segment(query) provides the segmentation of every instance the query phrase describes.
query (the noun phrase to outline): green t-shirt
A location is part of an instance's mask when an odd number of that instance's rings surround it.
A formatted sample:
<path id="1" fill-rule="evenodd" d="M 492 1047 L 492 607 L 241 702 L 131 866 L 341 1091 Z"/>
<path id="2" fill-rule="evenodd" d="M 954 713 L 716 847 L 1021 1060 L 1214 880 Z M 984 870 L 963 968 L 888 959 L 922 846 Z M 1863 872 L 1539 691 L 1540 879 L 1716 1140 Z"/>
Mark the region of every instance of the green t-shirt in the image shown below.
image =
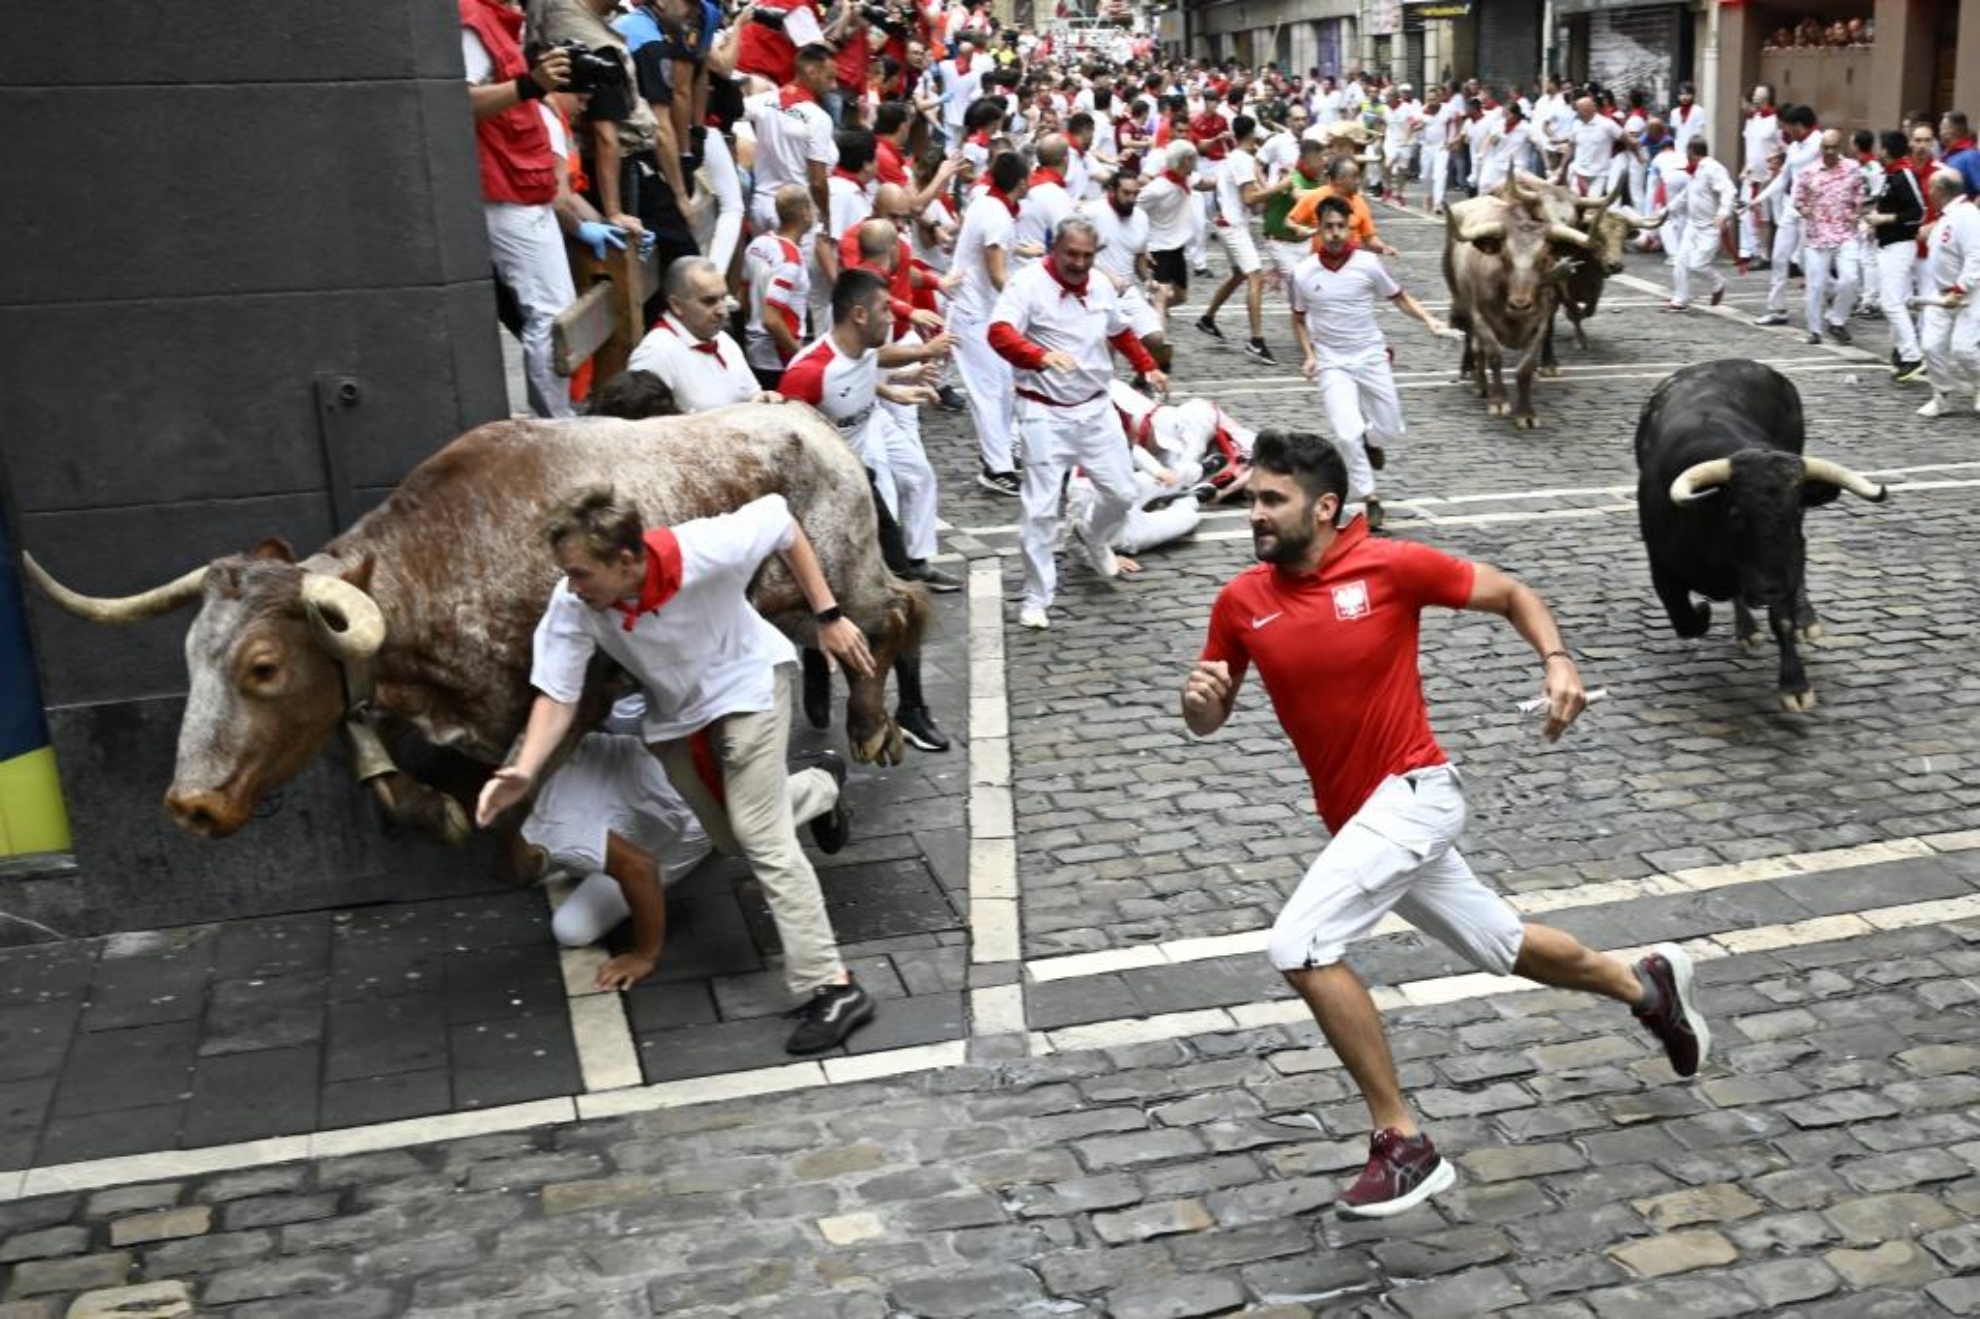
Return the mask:
<path id="1" fill-rule="evenodd" d="M 1322 180 L 1309 179 L 1295 166 L 1291 172 L 1294 187 L 1287 191 L 1274 194 L 1267 202 L 1262 214 L 1264 235 L 1269 239 L 1279 241 L 1298 241 L 1296 236 L 1286 228 L 1286 220 L 1301 194 L 1322 187 Z"/>

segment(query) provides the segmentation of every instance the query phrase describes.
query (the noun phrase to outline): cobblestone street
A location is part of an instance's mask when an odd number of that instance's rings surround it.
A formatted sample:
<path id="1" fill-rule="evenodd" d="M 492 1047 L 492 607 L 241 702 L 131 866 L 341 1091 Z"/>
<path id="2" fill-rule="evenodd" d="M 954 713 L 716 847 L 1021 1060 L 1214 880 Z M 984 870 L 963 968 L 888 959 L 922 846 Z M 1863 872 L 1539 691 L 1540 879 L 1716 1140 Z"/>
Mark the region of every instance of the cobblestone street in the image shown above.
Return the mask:
<path id="1" fill-rule="evenodd" d="M 1377 993 L 1405 1087 L 1460 1177 L 1456 1189 L 1388 1223 L 1344 1224 L 1331 1204 L 1368 1155 L 1368 1118 L 1344 1072 L 1262 952 L 1270 920 L 1324 840 L 1302 773 L 1254 682 L 1217 738 L 1191 739 L 1175 705 L 1217 589 L 1250 560 L 1242 512 L 1222 508 L 1117 586 L 1068 564 L 1048 632 L 1017 627 L 1016 503 L 980 489 L 966 423 L 932 413 L 924 431 L 943 483 L 944 544 L 968 591 L 943 599 L 928 685 L 956 749 L 852 776 L 859 840 L 821 872 L 835 922 L 881 1013 L 839 1056 L 789 1062 L 773 934 L 741 866 L 715 863 L 670 894 L 673 930 L 658 982 L 623 997 L 588 992 L 600 953 L 556 951 L 540 893 L 493 895 L 0 951 L 0 1316 L 670 1316 L 674 1319 L 1189 1319 L 1193 1316 L 1899 1316 L 1980 1313 L 1980 598 L 1980 423 L 1913 418 L 1924 392 L 1890 384 L 1881 321 L 1855 321 L 1860 348 L 1807 347 L 1798 328 L 1753 328 L 1766 277 L 1738 279 L 1721 314 L 1662 315 L 1663 266 L 1639 256 L 1538 396 L 1540 429 L 1517 432 L 1456 379 L 1456 346 L 1388 316 L 1409 432 L 1382 474 L 1389 532 L 1509 569 L 1550 601 L 1589 684 L 1611 694 L 1553 748 L 1515 707 L 1540 681 L 1528 648 L 1496 618 L 1427 615 L 1422 664 L 1434 727 L 1467 779 L 1466 856 L 1524 912 L 1612 952 L 1672 939 L 1697 957 L 1714 1048 L 1697 1079 L 1676 1081 L 1658 1045 L 1613 1004 L 1482 975 L 1394 919 L 1349 957 Z M 1649 389 L 1678 366 L 1724 356 L 1767 361 L 1795 381 L 1809 416 L 1809 449 L 1890 483 L 1888 504 L 1845 499 L 1807 516 L 1810 593 L 1828 631 L 1806 654 L 1819 706 L 1781 713 L 1771 645 L 1743 653 L 1723 606 L 1705 638 L 1677 640 L 1651 590 L 1636 522 L 1631 434 Z M 1248 426 L 1322 426 L 1276 293 L 1266 303 L 1275 368 L 1241 356 L 1242 301 L 1221 313 L 1228 345 L 1193 330 L 1203 288 L 1173 323 L 1176 393 L 1210 396 Z M 1406 286 L 1441 312 L 1440 222 L 1378 207 Z"/>

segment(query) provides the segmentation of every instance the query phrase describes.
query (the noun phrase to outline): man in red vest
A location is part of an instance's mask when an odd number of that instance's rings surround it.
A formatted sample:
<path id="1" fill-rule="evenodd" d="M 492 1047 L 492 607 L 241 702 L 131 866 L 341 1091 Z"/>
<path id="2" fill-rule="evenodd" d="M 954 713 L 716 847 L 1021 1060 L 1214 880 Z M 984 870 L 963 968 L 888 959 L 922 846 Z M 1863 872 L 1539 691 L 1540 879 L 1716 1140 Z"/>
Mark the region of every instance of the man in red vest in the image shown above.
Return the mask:
<path id="1" fill-rule="evenodd" d="M 523 313 L 522 341 L 525 375 L 532 409 L 546 418 L 574 415 L 565 384 L 553 369 L 551 336 L 554 318 L 576 299 L 562 235 L 552 204 L 558 196 L 557 164 L 542 111 L 536 102 L 568 81 L 570 57 L 562 50 L 550 49 L 532 66 L 525 58 L 518 39 L 524 21 L 521 13 L 492 0 L 460 0 L 463 50 L 473 112 L 490 251 L 499 279 L 514 292 Z"/>

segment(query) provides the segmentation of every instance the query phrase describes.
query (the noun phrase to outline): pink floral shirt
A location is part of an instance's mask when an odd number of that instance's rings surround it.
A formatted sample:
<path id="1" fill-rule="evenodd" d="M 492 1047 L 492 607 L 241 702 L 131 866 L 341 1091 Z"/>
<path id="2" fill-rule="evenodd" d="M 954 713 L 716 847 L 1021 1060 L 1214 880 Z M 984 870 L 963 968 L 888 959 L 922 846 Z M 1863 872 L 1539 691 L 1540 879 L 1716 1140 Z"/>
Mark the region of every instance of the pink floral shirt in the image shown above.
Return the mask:
<path id="1" fill-rule="evenodd" d="M 1858 212 L 1864 197 L 1861 170 L 1854 161 L 1842 160 L 1832 169 L 1818 161 L 1802 170 L 1794 183 L 1793 202 L 1802 219 L 1804 245 L 1828 250 L 1841 247 L 1856 238 Z"/>

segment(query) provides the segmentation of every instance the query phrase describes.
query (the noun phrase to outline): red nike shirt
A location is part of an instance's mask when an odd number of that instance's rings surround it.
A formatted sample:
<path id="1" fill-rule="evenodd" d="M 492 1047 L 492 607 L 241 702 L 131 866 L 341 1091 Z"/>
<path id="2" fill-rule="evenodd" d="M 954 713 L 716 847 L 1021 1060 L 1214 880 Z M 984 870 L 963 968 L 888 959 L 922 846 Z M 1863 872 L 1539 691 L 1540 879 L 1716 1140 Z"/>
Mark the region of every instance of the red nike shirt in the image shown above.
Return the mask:
<path id="1" fill-rule="evenodd" d="M 1313 786 L 1317 809 L 1331 831 L 1339 832 L 1386 777 L 1446 762 L 1429 726 L 1418 664 L 1420 610 L 1427 605 L 1462 608 L 1473 592 L 1474 564 L 1409 541 L 1371 538 L 1358 517 L 1337 536 L 1313 574 L 1294 575 L 1267 564 L 1256 565 L 1227 583 L 1214 604 L 1202 659 L 1228 663 L 1234 684 L 1253 663 Z"/>

